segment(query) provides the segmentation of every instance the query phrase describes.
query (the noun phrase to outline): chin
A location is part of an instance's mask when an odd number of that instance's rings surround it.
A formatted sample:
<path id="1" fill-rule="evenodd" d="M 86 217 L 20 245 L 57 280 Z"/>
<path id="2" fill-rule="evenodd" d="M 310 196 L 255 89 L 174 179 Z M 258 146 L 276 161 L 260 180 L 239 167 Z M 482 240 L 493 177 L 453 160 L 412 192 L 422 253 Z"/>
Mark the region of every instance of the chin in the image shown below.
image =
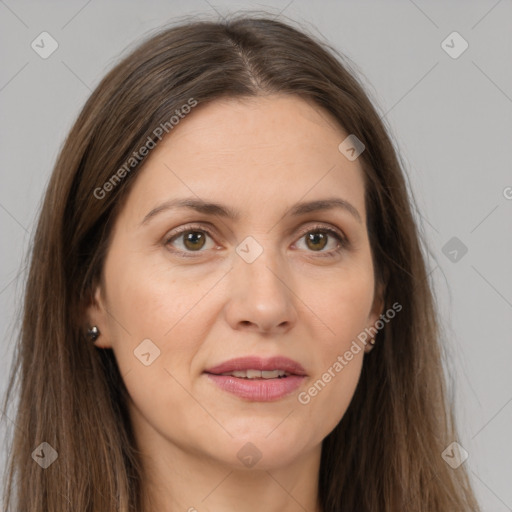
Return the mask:
<path id="1" fill-rule="evenodd" d="M 241 470 L 269 470 L 284 467 L 293 463 L 296 459 L 300 457 L 304 450 L 304 435 L 295 435 L 289 432 L 284 431 L 279 433 L 276 431 L 270 434 L 277 424 L 274 423 L 272 429 L 266 430 L 265 433 L 255 433 L 253 430 L 245 435 L 238 435 L 232 431 L 233 438 L 228 441 L 229 446 L 223 453 L 223 458 L 226 463 L 234 469 Z M 226 461 L 225 457 L 226 453 L 231 454 Z"/>

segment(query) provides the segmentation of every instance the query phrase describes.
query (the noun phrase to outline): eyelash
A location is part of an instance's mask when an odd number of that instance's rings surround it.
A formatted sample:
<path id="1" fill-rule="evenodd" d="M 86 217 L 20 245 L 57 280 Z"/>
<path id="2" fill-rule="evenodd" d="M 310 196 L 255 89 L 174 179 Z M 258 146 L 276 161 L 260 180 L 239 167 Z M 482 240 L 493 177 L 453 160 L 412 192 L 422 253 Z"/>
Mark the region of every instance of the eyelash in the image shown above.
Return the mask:
<path id="1" fill-rule="evenodd" d="M 339 244 L 337 248 L 328 252 L 319 252 L 317 256 L 329 258 L 337 256 L 338 254 L 348 246 L 348 240 L 334 229 L 321 225 L 314 225 L 316 226 L 311 226 L 306 230 L 300 233 L 299 240 L 309 233 L 314 232 L 319 232 L 331 236 L 337 240 Z M 177 229 L 170 236 L 166 237 L 165 246 L 168 246 L 175 239 L 184 233 L 193 232 L 197 232 L 204 233 L 213 238 L 213 234 L 212 231 L 202 226 L 194 225 L 188 225 Z M 174 250 L 173 248 L 172 252 L 180 257 L 188 258 L 189 257 L 197 257 L 196 253 L 200 253 L 205 251 L 188 251 Z"/>

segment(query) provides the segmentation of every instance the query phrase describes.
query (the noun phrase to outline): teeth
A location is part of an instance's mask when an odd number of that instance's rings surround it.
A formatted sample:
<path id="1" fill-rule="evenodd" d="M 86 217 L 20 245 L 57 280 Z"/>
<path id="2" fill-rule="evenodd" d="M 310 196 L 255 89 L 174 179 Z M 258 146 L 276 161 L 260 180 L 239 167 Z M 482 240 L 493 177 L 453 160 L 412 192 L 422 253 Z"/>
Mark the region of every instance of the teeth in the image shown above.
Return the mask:
<path id="1" fill-rule="evenodd" d="M 223 373 L 220 375 L 225 375 L 232 376 L 240 378 L 255 379 L 269 379 L 283 377 L 290 375 L 288 373 L 282 370 L 263 371 L 250 369 L 248 370 L 240 370 L 229 372 Z"/>
<path id="2" fill-rule="evenodd" d="M 276 378 L 280 376 L 283 376 L 287 373 L 281 370 L 274 370 L 272 371 L 261 371 L 261 374 L 262 378 Z"/>

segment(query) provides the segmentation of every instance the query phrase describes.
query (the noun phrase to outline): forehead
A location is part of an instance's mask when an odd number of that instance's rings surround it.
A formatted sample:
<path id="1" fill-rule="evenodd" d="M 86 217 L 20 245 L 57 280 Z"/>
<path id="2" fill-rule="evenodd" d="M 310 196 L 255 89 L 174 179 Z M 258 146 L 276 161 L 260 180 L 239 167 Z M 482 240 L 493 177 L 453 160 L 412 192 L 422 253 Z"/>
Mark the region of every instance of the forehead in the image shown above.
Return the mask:
<path id="1" fill-rule="evenodd" d="M 339 144 L 348 136 L 331 114 L 313 103 L 294 95 L 273 95 L 273 96 L 218 100 L 195 107 L 152 151 L 138 177 L 128 200 L 132 203 L 132 211 L 140 212 L 156 201 L 194 195 L 200 198 L 228 203 L 238 210 L 243 211 L 248 208 L 259 209 L 264 204 L 266 208 L 336 195 L 350 201 L 364 217 L 364 186 L 362 169 L 358 160 L 350 161 L 338 149 Z"/>
<path id="2" fill-rule="evenodd" d="M 271 95 L 255 97 L 222 99 L 198 106 L 174 128 L 172 132 L 154 152 L 155 157 L 178 146 L 199 158 L 208 159 L 211 154 L 224 158 L 245 156 L 258 156 L 258 161 L 271 162 L 272 158 L 287 156 L 292 159 L 294 150 L 297 156 L 304 157 L 311 153 L 325 153 L 325 157 L 337 155 L 340 138 L 347 135 L 331 114 L 313 103 L 296 95 Z"/>

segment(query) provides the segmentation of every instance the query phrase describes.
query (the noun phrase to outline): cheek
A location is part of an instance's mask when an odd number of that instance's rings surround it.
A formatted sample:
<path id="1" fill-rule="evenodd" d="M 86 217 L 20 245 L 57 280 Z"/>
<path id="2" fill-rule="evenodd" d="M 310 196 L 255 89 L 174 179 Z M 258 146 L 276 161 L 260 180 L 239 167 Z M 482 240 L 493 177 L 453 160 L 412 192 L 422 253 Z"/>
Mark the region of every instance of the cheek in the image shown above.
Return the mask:
<path id="1" fill-rule="evenodd" d="M 311 428 L 323 437 L 329 434 L 343 417 L 351 402 L 360 377 L 364 355 L 364 346 L 356 337 L 365 330 L 368 313 L 368 308 L 363 306 L 368 302 L 368 294 L 355 293 L 338 295 L 336 313 L 329 317 L 329 325 L 335 334 L 328 331 L 327 335 L 317 337 L 314 358 L 319 362 L 315 366 L 316 371 L 311 377 L 305 388 L 297 397 L 299 407 L 304 408 Z"/>
<path id="2" fill-rule="evenodd" d="M 130 261 L 115 267 L 106 267 L 106 276 L 110 285 L 108 298 L 112 314 L 111 322 L 113 337 L 112 341 L 116 359 L 131 401 L 132 414 L 136 415 L 135 426 L 144 429 L 150 425 L 165 437 L 171 435 L 178 439 L 186 439 L 191 433 L 212 428 L 211 420 L 198 403 L 191 398 L 193 361 L 210 328 L 205 310 L 211 304 L 205 296 L 213 284 L 209 284 L 210 278 L 202 279 L 177 278 L 175 273 L 162 266 L 158 268 L 139 262 Z M 152 435 L 146 431 L 143 435 Z"/>
<path id="3" fill-rule="evenodd" d="M 374 282 L 371 264 L 367 266 L 362 264 L 344 267 L 321 281 L 317 279 L 314 286 L 308 285 L 309 290 L 315 290 L 314 294 L 309 293 L 307 304 L 325 328 L 325 335 L 320 337 L 322 358 L 324 366 L 332 363 L 334 354 L 342 353 L 348 349 L 354 339 L 368 326 L 374 297 Z"/>
<path id="4" fill-rule="evenodd" d="M 109 327 L 112 336 L 111 343 L 123 375 L 132 370 L 143 379 L 147 379 L 150 386 L 154 376 L 145 371 L 145 362 L 151 362 L 150 367 L 159 367 L 172 371 L 181 382 L 189 378 L 191 363 L 210 327 L 205 311 L 211 303 L 211 298 L 207 294 L 214 283 L 211 276 L 204 278 L 176 275 L 178 271 L 170 266 L 155 265 L 134 257 L 121 259 L 112 254 L 111 262 L 107 261 L 105 272 L 108 289 Z M 170 376 L 165 373 L 165 380 Z"/>
<path id="5" fill-rule="evenodd" d="M 109 293 L 109 303 L 117 314 L 119 323 L 124 322 L 126 329 L 136 336 L 153 337 L 166 340 L 181 323 L 190 323 L 189 316 L 205 296 L 215 282 L 211 275 L 188 272 L 162 258 L 136 253 L 128 257 L 121 258 L 114 254 L 106 266 L 106 277 Z"/>
<path id="6" fill-rule="evenodd" d="M 334 428 L 346 412 L 354 393 L 360 376 L 364 355 L 364 344 L 357 338 L 369 326 L 368 319 L 373 301 L 374 283 L 371 266 L 360 265 L 357 269 L 353 267 L 345 272 L 340 272 L 323 285 L 317 282 L 316 295 L 310 295 L 308 305 L 321 322 L 315 338 L 315 349 L 313 357 L 317 361 L 316 370 L 304 392 L 298 398 L 298 403 L 308 409 L 307 413 L 312 423 L 326 435 Z"/>

